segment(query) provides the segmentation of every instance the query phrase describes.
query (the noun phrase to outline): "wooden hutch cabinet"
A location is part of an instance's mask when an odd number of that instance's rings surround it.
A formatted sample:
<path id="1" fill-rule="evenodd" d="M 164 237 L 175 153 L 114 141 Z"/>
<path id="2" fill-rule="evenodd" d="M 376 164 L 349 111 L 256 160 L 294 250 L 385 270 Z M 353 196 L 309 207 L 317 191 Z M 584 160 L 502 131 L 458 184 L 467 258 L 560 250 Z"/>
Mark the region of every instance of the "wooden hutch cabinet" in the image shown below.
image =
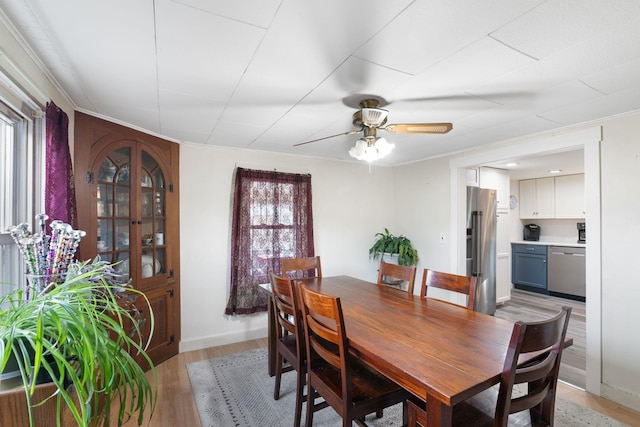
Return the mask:
<path id="1" fill-rule="evenodd" d="M 87 233 L 80 246 L 80 259 L 89 259 L 97 256 L 116 264 L 115 269 L 147 296 L 154 312 L 155 324 L 148 354 L 156 364 L 178 353 L 180 336 L 179 214 L 179 144 L 168 141 L 82 113 L 75 112 L 74 166 L 78 209 L 79 228 Z M 146 322 L 143 328 L 145 334 L 150 334 L 151 322 Z"/>

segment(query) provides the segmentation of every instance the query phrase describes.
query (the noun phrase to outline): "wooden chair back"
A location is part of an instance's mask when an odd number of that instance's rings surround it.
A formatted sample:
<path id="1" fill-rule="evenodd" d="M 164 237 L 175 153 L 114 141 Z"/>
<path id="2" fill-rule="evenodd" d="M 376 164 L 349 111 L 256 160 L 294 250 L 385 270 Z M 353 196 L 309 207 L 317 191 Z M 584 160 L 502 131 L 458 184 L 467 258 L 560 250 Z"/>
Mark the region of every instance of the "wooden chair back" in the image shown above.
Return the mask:
<path id="1" fill-rule="evenodd" d="M 300 284 L 301 301 L 305 336 L 308 352 L 307 357 L 319 357 L 336 368 L 341 370 L 346 367 L 346 352 L 348 347 L 340 298 L 313 291 Z"/>
<path id="2" fill-rule="evenodd" d="M 301 278 L 306 277 L 315 277 L 320 278 L 322 277 L 322 273 L 320 256 L 313 256 L 315 257 L 284 258 L 281 260 L 282 266 L 282 276 L 286 278 L 287 277 Z"/>
<path id="3" fill-rule="evenodd" d="M 302 281 L 297 283 L 300 296 L 307 354 L 308 390 L 307 394 L 315 398 L 307 398 L 307 426 L 313 425 L 313 412 L 330 405 L 342 418 L 344 426 L 352 425 L 352 420 L 361 426 L 366 426 L 363 420 L 365 415 L 375 412 L 378 416 L 382 416 L 382 410 L 387 407 L 405 401 L 409 393 L 357 359 L 349 356 L 349 348 L 340 298 L 313 291 L 307 288 Z M 316 393 L 324 399 L 321 403 L 315 404 Z M 403 405 L 403 424 L 406 412 Z"/>
<path id="4" fill-rule="evenodd" d="M 416 273 L 416 266 L 405 266 L 381 261 L 379 266 L 378 285 L 394 286 L 393 279 L 409 283 L 408 284 L 407 292 L 413 295 Z"/>
<path id="5" fill-rule="evenodd" d="M 540 419 L 547 425 L 553 425 L 553 420 L 557 383 L 562 353 L 571 312 L 571 307 L 563 307 L 560 313 L 548 320 L 527 323 L 517 322 L 514 327 L 503 369 L 494 422 L 495 426 L 507 426 L 509 414 L 515 413 L 529 409 L 532 419 Z M 512 398 L 513 385 L 527 382 L 527 392 L 523 396 Z M 518 361 L 523 359 L 528 354 L 537 354 L 532 360 L 526 363 L 518 365 Z"/>
<path id="6" fill-rule="evenodd" d="M 470 310 L 473 310 L 475 301 L 477 278 L 472 276 L 464 276 L 427 269 L 424 269 L 420 295 L 422 297 L 427 297 L 428 288 L 438 288 L 466 295 L 467 297 L 467 303 L 466 307 Z"/>
<path id="7" fill-rule="evenodd" d="M 302 330 L 302 321 L 300 317 L 299 302 L 293 280 L 276 276 L 273 272 L 269 272 L 272 291 L 274 307 L 274 312 L 277 322 L 276 335 L 279 340 L 283 338 L 283 335 L 288 333 L 296 336 L 296 340 L 300 339 L 300 345 L 304 339 Z"/>

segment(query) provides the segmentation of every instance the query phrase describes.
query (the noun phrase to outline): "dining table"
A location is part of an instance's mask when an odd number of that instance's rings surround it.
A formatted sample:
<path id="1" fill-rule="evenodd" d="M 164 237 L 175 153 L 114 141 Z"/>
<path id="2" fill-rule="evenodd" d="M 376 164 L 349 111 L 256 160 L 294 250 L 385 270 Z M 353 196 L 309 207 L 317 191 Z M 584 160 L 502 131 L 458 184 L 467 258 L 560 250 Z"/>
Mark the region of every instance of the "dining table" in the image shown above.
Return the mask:
<path id="1" fill-rule="evenodd" d="M 340 297 L 351 355 L 360 359 L 425 402 L 428 426 L 452 426 L 452 408 L 459 403 L 499 382 L 501 375 L 514 324 L 513 322 L 470 310 L 442 300 L 420 297 L 392 287 L 380 285 L 348 276 L 329 277 L 295 280 L 297 286 L 305 286 L 313 290 Z M 275 321 L 272 310 L 269 316 L 269 375 L 275 372 Z"/>

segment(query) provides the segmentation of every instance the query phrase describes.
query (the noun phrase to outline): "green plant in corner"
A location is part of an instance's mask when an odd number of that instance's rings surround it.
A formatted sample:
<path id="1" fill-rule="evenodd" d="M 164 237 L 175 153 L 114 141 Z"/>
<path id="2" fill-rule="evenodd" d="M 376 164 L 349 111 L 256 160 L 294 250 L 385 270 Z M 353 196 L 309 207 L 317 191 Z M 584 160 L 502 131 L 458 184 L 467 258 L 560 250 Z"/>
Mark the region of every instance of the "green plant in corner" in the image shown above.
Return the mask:
<path id="1" fill-rule="evenodd" d="M 385 254 L 398 254 L 398 264 L 408 266 L 416 265 L 419 259 L 417 250 L 413 247 L 410 240 L 402 235 L 398 236 L 392 235 L 386 227 L 383 233 L 375 233 L 376 240 L 374 244 L 369 250 L 369 255 L 374 261 L 379 259 Z"/>
<path id="2" fill-rule="evenodd" d="M 141 302 L 153 332 L 153 316 L 149 302 L 143 293 L 117 281 L 118 277 L 110 264 L 97 259 L 92 262 L 85 262 L 70 265 L 66 278 L 62 283 L 53 284 L 25 299 L 23 290 L 15 290 L 0 298 L 0 373 L 4 372 L 10 359 L 18 366 L 28 405 L 32 426 L 33 422 L 30 397 L 40 372 L 45 371 L 58 390 L 50 399 L 55 399 L 57 407 L 57 425 L 61 425 L 63 410 L 70 411 L 78 426 L 111 425 L 111 410 L 117 411 L 117 426 L 137 415 L 138 426 L 154 411 L 156 399 L 155 370 L 145 350 L 151 338 L 143 339 L 141 314 L 133 304 Z M 154 386 L 134 357 L 145 361 L 151 368 Z"/>

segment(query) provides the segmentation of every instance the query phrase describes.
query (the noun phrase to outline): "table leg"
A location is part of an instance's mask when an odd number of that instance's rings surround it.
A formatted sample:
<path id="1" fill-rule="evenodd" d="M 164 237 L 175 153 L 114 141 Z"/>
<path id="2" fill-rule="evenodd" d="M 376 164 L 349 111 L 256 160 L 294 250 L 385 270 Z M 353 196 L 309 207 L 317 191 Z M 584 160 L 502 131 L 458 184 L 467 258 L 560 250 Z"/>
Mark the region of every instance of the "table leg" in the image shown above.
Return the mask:
<path id="1" fill-rule="evenodd" d="M 452 407 L 446 405 L 438 400 L 434 397 L 428 394 L 426 404 L 427 414 L 427 424 L 429 427 L 436 426 L 448 427 L 452 426 Z"/>
<path id="2" fill-rule="evenodd" d="M 275 329 L 276 325 L 276 321 L 273 306 L 272 296 L 270 294 L 268 304 L 268 347 L 267 345 L 268 353 L 268 373 L 271 378 L 275 375 L 276 367 L 276 356 L 277 346 L 276 340 L 277 338 Z"/>

